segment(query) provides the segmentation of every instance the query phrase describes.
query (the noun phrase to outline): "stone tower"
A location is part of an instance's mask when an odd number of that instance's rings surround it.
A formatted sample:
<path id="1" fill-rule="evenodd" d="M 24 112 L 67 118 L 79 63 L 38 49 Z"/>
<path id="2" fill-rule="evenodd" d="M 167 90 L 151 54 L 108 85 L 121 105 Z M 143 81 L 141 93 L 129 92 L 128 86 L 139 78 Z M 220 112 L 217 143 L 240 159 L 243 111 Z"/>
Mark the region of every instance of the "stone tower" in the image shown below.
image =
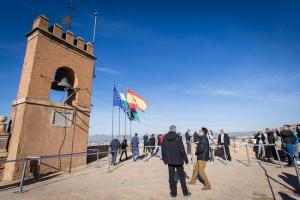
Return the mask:
<path id="1" fill-rule="evenodd" d="M 93 45 L 84 41 L 81 37 L 74 37 L 74 34 L 69 30 L 64 32 L 61 26 L 57 24 L 49 25 L 49 20 L 44 16 L 40 16 L 34 20 L 32 29 L 27 35 L 27 47 L 17 97 L 12 105 L 11 120 L 11 136 L 8 148 L 8 160 L 12 160 L 29 156 L 44 156 L 60 154 L 78 153 L 87 151 L 87 145 L 89 126 L 91 94 L 95 58 L 93 52 Z M 86 160 L 85 156 L 77 156 L 75 157 L 55 158 L 47 160 L 42 160 L 40 164 L 40 172 L 44 173 L 58 170 L 69 169 L 70 166 L 76 166 L 85 164 Z M 3 179 L 9 181 L 19 177 L 22 170 L 21 163 L 7 163 L 5 167 Z M 52 100 L 52 93 L 58 93 L 65 98 L 61 101 Z"/>

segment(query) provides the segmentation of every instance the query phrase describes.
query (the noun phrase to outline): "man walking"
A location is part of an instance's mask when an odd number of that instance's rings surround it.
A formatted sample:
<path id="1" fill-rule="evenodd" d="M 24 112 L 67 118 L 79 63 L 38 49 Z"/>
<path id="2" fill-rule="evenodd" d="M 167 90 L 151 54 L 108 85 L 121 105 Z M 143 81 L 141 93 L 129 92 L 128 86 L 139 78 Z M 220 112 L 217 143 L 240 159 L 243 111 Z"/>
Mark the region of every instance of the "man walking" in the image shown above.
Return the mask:
<path id="1" fill-rule="evenodd" d="M 112 141 L 111 144 L 111 149 L 112 159 L 111 164 L 114 165 L 116 164 L 116 160 L 118 152 L 118 150 L 120 147 L 120 143 L 118 139 L 117 138 L 116 136 Z"/>
<path id="2" fill-rule="evenodd" d="M 187 147 L 187 154 L 191 154 L 191 139 L 190 130 L 187 130 L 187 132 L 185 134 L 186 143 Z"/>
<path id="3" fill-rule="evenodd" d="M 192 195 L 191 194 L 188 190 L 185 179 L 185 174 L 183 166 L 184 162 L 188 165 L 188 160 L 187 155 L 185 151 L 184 146 L 182 141 L 176 132 L 176 126 L 172 125 L 171 127 L 170 125 L 170 131 L 166 134 L 162 143 L 162 157 L 165 164 L 168 164 L 169 176 L 169 184 L 171 192 L 170 194 L 172 198 L 177 196 L 177 190 L 175 178 L 175 168 L 179 178 L 183 193 L 183 195 L 187 197 Z"/>
<path id="4" fill-rule="evenodd" d="M 135 136 L 132 138 L 131 145 L 133 157 L 133 161 L 136 161 L 138 159 L 139 155 L 139 142 L 138 133 L 135 133 Z"/>
<path id="5" fill-rule="evenodd" d="M 209 159 L 209 142 L 207 136 L 208 130 L 205 128 L 203 126 L 199 132 L 199 142 L 197 146 L 195 155 L 197 156 L 197 164 L 194 169 L 192 178 L 191 179 L 189 183 L 189 184 L 194 185 L 196 184 L 196 180 L 198 176 L 199 175 L 203 181 L 204 185 L 205 186 L 201 189 L 204 190 L 211 190 L 211 185 L 207 177 L 205 172 L 205 168 L 206 164 Z"/>
<path id="6" fill-rule="evenodd" d="M 221 128 L 220 133 L 218 136 L 218 145 L 224 145 L 226 155 L 224 155 L 224 157 L 227 156 L 227 160 L 231 161 L 230 148 L 229 150 L 230 143 L 230 139 L 228 135 L 229 134 L 224 133 L 224 129 L 222 129 Z"/>
<path id="7" fill-rule="evenodd" d="M 127 149 L 128 145 L 127 144 L 127 139 L 125 135 L 124 138 L 121 144 L 121 148 L 122 152 L 120 157 L 120 161 L 122 161 L 122 157 L 125 152 L 126 160 L 128 159 L 127 153 Z"/>

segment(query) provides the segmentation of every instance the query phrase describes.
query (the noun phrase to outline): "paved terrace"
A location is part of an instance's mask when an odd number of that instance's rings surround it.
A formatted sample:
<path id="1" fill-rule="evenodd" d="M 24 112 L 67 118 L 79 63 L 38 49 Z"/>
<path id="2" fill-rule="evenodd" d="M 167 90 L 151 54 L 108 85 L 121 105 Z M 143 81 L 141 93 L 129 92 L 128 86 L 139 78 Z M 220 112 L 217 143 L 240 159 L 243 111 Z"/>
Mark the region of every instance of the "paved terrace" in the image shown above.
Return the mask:
<path id="1" fill-rule="evenodd" d="M 112 172 L 108 174 L 107 158 L 102 159 L 98 169 L 95 163 L 79 168 L 74 169 L 71 174 L 65 173 L 53 175 L 39 182 L 24 186 L 24 193 L 18 193 L 18 187 L 5 187 L 0 190 L 0 199 L 11 200 L 68 200 L 72 199 L 77 200 L 92 200 L 97 199 L 106 200 L 116 200 L 125 199 L 135 200 L 147 199 L 151 200 L 170 199 L 169 195 L 168 176 L 167 168 L 160 159 L 154 158 L 145 158 L 136 162 L 130 160 L 123 162 L 112 168 Z M 251 167 L 246 167 L 246 155 L 244 150 L 240 149 L 236 153 L 232 150 L 233 161 L 226 165 L 222 159 L 217 158 L 215 162 L 208 163 L 207 168 L 207 173 L 213 187 L 211 191 L 201 191 L 202 184 L 198 182 L 196 186 L 189 186 L 192 195 L 191 199 L 201 199 L 250 200 L 297 199 L 294 192 L 297 187 L 297 181 L 294 168 L 279 168 L 279 164 L 266 163 L 252 159 L 252 163 Z M 178 184 L 178 195 L 177 199 L 184 199 L 181 191 L 180 184 Z M 192 162 L 189 166 L 185 166 L 186 174 L 191 175 Z"/>

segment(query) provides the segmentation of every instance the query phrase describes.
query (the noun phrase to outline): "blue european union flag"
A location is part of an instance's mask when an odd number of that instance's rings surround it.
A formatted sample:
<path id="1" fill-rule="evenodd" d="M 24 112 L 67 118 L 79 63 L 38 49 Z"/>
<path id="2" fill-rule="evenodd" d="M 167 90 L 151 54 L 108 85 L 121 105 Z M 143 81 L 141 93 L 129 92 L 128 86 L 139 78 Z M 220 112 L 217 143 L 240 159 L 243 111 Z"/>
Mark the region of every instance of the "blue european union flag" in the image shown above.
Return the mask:
<path id="1" fill-rule="evenodd" d="M 113 106 L 117 106 L 121 107 L 121 99 L 117 89 L 116 88 L 114 84 L 113 95 Z"/>

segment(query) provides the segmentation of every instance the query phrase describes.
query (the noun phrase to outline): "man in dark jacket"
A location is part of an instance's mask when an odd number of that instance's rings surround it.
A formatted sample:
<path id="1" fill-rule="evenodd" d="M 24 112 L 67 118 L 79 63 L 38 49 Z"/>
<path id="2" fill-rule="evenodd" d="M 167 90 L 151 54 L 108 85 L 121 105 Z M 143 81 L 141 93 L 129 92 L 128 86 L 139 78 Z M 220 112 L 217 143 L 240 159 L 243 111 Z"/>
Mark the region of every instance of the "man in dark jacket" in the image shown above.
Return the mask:
<path id="1" fill-rule="evenodd" d="M 122 157 L 125 152 L 126 160 L 128 159 L 127 153 L 127 149 L 128 145 L 127 144 L 127 139 L 125 135 L 124 138 L 121 144 L 121 148 L 122 152 L 120 157 L 120 161 L 122 161 Z"/>
<path id="2" fill-rule="evenodd" d="M 270 151 L 272 152 L 270 152 L 271 154 L 271 160 L 275 159 L 279 159 L 277 157 L 275 146 L 276 140 L 274 131 L 272 131 L 268 128 L 266 128 L 265 131 L 267 135 L 267 138 L 268 144 L 274 144 L 274 146 L 270 146 L 266 148 Z"/>
<path id="3" fill-rule="evenodd" d="M 196 150 L 195 154 L 197 157 L 197 164 L 194 169 L 193 174 L 189 183 L 189 184 L 194 185 L 196 184 L 196 180 L 198 176 L 199 175 L 203 181 L 204 185 L 205 186 L 201 189 L 204 190 L 211 190 L 211 185 L 207 177 L 205 172 L 205 168 L 206 164 L 209 159 L 209 142 L 207 136 L 208 130 L 205 128 L 203 126 L 199 132 L 199 142 L 196 148 Z"/>
<path id="4" fill-rule="evenodd" d="M 184 146 L 182 141 L 176 132 L 176 126 L 172 125 L 171 127 L 170 125 L 170 131 L 166 134 L 162 143 L 162 157 L 165 164 L 168 164 L 169 176 L 169 182 L 171 193 L 170 193 L 172 197 L 176 197 L 177 195 L 177 190 L 175 178 L 175 169 L 177 170 L 177 174 L 178 174 L 184 196 L 191 196 L 191 194 L 188 190 L 186 184 L 183 165 L 184 163 L 188 164 L 188 160 L 187 155 L 185 151 Z"/>
<path id="5" fill-rule="evenodd" d="M 144 144 L 143 153 L 147 153 L 148 149 L 148 146 L 147 148 L 149 141 L 149 139 L 147 134 L 146 133 L 143 137 Z"/>
<path id="6" fill-rule="evenodd" d="M 114 138 L 111 143 L 111 149 L 112 159 L 111 164 L 114 165 L 116 164 L 116 160 L 118 152 L 118 150 L 120 147 L 120 143 L 118 139 L 116 138 Z"/>
<path id="7" fill-rule="evenodd" d="M 264 159 L 265 157 L 265 137 L 263 132 L 261 131 L 259 131 L 254 137 L 255 140 L 256 138 L 256 145 L 258 145 L 256 149 L 256 158 L 260 158 Z"/>
<path id="8" fill-rule="evenodd" d="M 229 147 L 230 145 L 230 139 L 228 135 L 229 134 L 224 133 L 224 129 L 222 129 L 221 128 L 220 133 L 218 136 L 218 145 L 224 145 L 226 155 L 223 156 L 227 156 L 227 158 L 230 162 L 231 160 L 231 156 Z"/>
<path id="9" fill-rule="evenodd" d="M 191 139 L 190 130 L 187 130 L 187 132 L 185 134 L 186 143 L 187 147 L 187 154 L 191 154 Z"/>
<path id="10" fill-rule="evenodd" d="M 151 153 L 151 157 L 152 156 L 154 155 L 155 143 L 155 137 L 153 133 L 150 138 L 148 143 L 149 145 L 149 149 Z"/>

